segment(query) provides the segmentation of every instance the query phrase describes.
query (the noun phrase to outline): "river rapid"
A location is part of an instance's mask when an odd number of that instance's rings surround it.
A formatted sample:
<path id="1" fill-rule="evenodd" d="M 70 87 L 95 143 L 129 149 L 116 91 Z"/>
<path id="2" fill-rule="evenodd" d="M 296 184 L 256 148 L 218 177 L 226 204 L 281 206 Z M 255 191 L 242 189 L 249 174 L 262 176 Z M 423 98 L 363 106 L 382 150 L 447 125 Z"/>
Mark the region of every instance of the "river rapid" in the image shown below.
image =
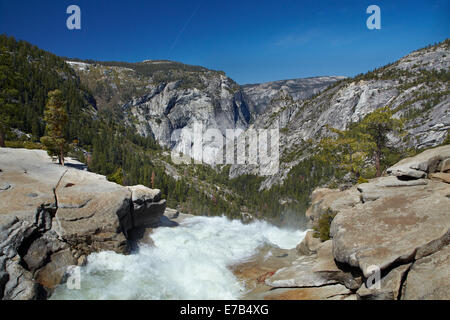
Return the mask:
<path id="1" fill-rule="evenodd" d="M 123 255 L 108 251 L 91 254 L 88 258 L 88 264 L 80 269 L 80 289 L 71 289 L 65 283 L 56 288 L 50 299 L 228 299 L 240 299 L 245 293 L 246 289 L 244 285 L 230 270 L 231 266 L 244 262 L 257 252 L 258 248 L 270 246 L 283 249 L 292 249 L 304 238 L 305 231 L 280 228 L 263 221 L 256 221 L 246 225 L 237 220 L 230 220 L 225 217 L 193 217 L 183 220 L 178 227 L 162 227 L 155 229 L 151 236 L 155 245 L 140 245 L 137 254 Z"/>

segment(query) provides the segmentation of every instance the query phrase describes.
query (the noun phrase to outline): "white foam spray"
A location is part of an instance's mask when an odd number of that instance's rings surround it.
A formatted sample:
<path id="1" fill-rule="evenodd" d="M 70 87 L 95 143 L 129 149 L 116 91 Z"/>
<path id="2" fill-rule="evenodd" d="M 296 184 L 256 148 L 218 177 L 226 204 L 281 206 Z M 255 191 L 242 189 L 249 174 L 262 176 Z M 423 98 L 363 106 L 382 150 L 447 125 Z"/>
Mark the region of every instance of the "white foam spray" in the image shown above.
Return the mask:
<path id="1" fill-rule="evenodd" d="M 156 247 L 141 246 L 138 253 L 126 256 L 111 252 L 92 253 L 88 258 L 88 263 L 81 271 L 81 290 L 70 290 L 63 284 L 56 289 L 50 299 L 238 299 L 245 291 L 243 284 L 235 277 L 228 267 L 243 261 L 256 253 L 258 247 L 269 244 L 284 249 L 294 248 L 304 237 L 305 231 L 282 229 L 263 221 L 258 221 L 248 224 L 244 224 L 237 220 L 230 220 L 224 217 L 193 217 L 186 220 L 176 228 L 156 228 L 152 235 Z"/>

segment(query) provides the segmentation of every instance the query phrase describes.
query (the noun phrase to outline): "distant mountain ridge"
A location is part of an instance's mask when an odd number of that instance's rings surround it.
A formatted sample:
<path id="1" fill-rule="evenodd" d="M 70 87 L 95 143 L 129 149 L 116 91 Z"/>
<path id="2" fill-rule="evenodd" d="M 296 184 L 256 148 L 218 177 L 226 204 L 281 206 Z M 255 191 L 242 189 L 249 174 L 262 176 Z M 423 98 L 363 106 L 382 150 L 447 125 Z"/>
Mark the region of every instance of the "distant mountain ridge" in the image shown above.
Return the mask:
<path id="1" fill-rule="evenodd" d="M 290 94 L 294 100 L 301 100 L 306 99 L 318 93 L 335 82 L 347 78 L 342 76 L 322 76 L 318 77 L 300 78 L 295 79 L 283 80 L 269 82 L 256 84 L 246 84 L 241 86 L 245 94 L 249 97 L 251 102 L 250 105 L 253 110 L 258 114 L 264 112 L 267 106 L 280 90 L 284 90 Z"/>
<path id="2" fill-rule="evenodd" d="M 282 183 L 292 168 L 309 155 L 308 145 L 316 143 L 322 138 L 330 134 L 327 126 L 342 130 L 347 128 L 349 124 L 360 121 L 363 117 L 381 107 L 388 106 L 395 112 L 395 117 L 406 119 L 405 128 L 410 142 L 399 141 L 391 136 L 391 145 L 414 147 L 418 149 L 428 148 L 441 145 L 447 139 L 450 127 L 450 38 L 441 43 L 415 51 L 395 62 L 367 73 L 337 81 L 319 94 L 309 99 L 296 101 L 285 91 L 278 94 L 278 98 L 273 100 L 257 118 L 250 128 L 255 129 L 278 126 L 280 130 L 281 169 L 277 175 L 266 178 L 261 187 L 269 189 L 275 184 Z M 259 167 L 234 165 L 229 173 L 231 178 L 247 174 L 257 174 L 261 171 Z"/>
<path id="3" fill-rule="evenodd" d="M 193 129 L 194 123 L 201 123 L 204 127 L 204 132 L 210 128 L 219 129 L 225 136 L 226 129 L 237 129 L 246 130 L 257 118 L 280 90 L 286 90 L 298 99 L 304 99 L 320 92 L 330 85 L 344 77 L 322 77 L 303 79 L 297 79 L 253 85 L 240 86 L 223 72 L 211 70 L 198 66 L 192 66 L 177 62 L 157 60 L 147 60 L 139 63 L 84 61 L 79 60 L 66 62 L 73 67 L 84 84 L 91 89 L 100 107 L 117 108 L 123 115 L 124 121 L 144 137 L 151 136 L 162 146 L 181 151 L 186 142 L 176 138 L 172 142 L 172 134 L 174 130 L 186 128 Z M 204 147 L 209 150 L 206 161 L 215 159 L 215 153 L 222 147 L 216 142 L 211 142 Z"/>

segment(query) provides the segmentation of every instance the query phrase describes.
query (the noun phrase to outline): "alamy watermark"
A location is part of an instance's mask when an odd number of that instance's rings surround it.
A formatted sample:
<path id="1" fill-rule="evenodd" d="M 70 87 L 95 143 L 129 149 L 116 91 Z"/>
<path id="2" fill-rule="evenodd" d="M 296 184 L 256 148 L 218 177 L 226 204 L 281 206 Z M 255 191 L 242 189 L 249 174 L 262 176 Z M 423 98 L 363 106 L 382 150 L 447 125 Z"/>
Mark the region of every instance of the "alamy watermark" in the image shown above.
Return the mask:
<path id="1" fill-rule="evenodd" d="M 366 282 L 366 287 L 369 289 L 375 289 L 379 290 L 381 287 L 381 270 L 379 266 L 375 265 L 369 265 L 367 269 L 367 273 L 369 273 L 369 277 L 368 275 Z"/>
<path id="2" fill-rule="evenodd" d="M 377 30 L 381 29 L 381 10 L 379 6 L 375 5 L 371 5 L 367 8 L 366 12 L 367 14 L 371 14 L 368 18 L 366 22 L 366 25 L 369 30 L 372 30 L 377 29 Z"/>
<path id="3" fill-rule="evenodd" d="M 80 290 L 81 288 L 81 267 L 79 266 L 72 265 L 67 267 L 65 275 L 66 279 L 66 285 L 69 290 Z"/>
<path id="4" fill-rule="evenodd" d="M 71 5 L 67 7 L 66 13 L 71 15 L 67 18 L 66 23 L 66 25 L 69 30 L 80 30 L 81 28 L 81 10 L 79 6 L 77 5 Z"/>
<path id="5" fill-rule="evenodd" d="M 205 163 L 213 165 L 232 164 L 259 166 L 259 175 L 272 175 L 277 173 L 279 169 L 279 142 L 280 136 L 278 128 L 272 129 L 249 129 L 245 131 L 241 129 L 226 129 L 224 134 L 218 128 L 209 128 L 205 131 L 202 123 L 194 123 L 192 127 L 174 130 L 171 137 L 171 141 L 176 142 L 177 146 L 171 152 L 172 161 L 176 164 L 198 164 Z"/>

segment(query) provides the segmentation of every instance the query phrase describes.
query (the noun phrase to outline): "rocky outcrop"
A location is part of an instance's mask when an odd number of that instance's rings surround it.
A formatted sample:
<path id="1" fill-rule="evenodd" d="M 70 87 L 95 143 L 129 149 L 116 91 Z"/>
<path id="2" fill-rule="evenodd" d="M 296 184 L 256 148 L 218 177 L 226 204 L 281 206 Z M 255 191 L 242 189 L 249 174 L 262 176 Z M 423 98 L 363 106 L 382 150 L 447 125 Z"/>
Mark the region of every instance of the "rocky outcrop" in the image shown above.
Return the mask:
<path id="1" fill-rule="evenodd" d="M 310 230 L 308 230 L 304 238 L 301 243 L 297 245 L 296 249 L 299 255 L 311 255 L 317 253 L 317 252 L 322 245 L 322 243 L 319 239 L 314 237 L 314 231 Z"/>
<path id="2" fill-rule="evenodd" d="M 435 253 L 421 259 L 415 262 L 410 269 L 404 285 L 402 299 L 416 300 L 433 299 L 448 300 L 450 297 L 449 292 L 450 294 L 450 247 L 448 246 L 443 249 Z"/>
<path id="3" fill-rule="evenodd" d="M 408 263 L 423 251 L 427 251 L 436 241 L 445 243 L 449 241 L 450 218 L 448 214 L 450 185 L 438 182 L 430 181 L 426 186 L 397 187 L 401 190 L 388 190 L 379 193 L 376 200 L 359 204 L 352 208 L 341 210 L 334 219 L 331 228 L 331 234 L 333 238 L 334 250 L 334 256 L 338 261 L 361 269 L 366 277 L 370 274 L 369 267 L 375 265 L 383 270 L 388 269 L 396 263 Z"/>
<path id="4" fill-rule="evenodd" d="M 334 261 L 332 250 L 332 242 L 326 240 L 318 250 L 317 255 L 313 256 L 301 256 L 288 267 L 280 269 L 272 276 L 266 279 L 266 284 L 272 287 L 277 288 L 308 287 L 320 287 L 333 284 L 341 284 L 345 286 L 349 289 L 357 289 L 360 285 L 360 279 L 354 279 L 351 273 L 340 270 Z"/>
<path id="5" fill-rule="evenodd" d="M 401 179 L 417 179 L 426 177 L 430 173 L 439 172 L 442 166 L 442 173 L 448 170 L 448 159 L 450 159 L 450 148 L 446 146 L 436 148 L 427 150 L 420 154 L 414 157 L 404 159 L 395 165 L 387 169 L 387 173 L 391 175 L 397 176 Z"/>
<path id="6" fill-rule="evenodd" d="M 363 300 L 399 300 L 403 282 L 405 276 L 409 270 L 411 264 L 405 264 L 391 270 L 387 275 L 380 279 L 380 283 L 379 287 L 373 287 L 369 285 L 369 289 L 366 283 L 363 283 L 357 292 L 357 298 Z"/>
<path id="7" fill-rule="evenodd" d="M 307 209 L 306 213 L 306 217 L 309 218 L 310 226 L 317 222 L 320 217 L 331 210 L 332 212 L 336 212 L 343 208 L 352 207 L 361 202 L 360 201 L 361 196 L 356 187 L 352 187 L 352 188 L 342 191 L 326 188 L 319 188 L 314 190 L 311 196 L 311 206 Z"/>
<path id="8" fill-rule="evenodd" d="M 108 181 L 102 176 L 78 169 L 83 165 L 69 158 L 65 167 L 53 164 L 45 151 L 1 148 L 0 153 L 0 185 L 9 186 L 0 190 L 0 290 L 0 295 L 5 299 L 30 299 L 45 298 L 63 279 L 68 266 L 84 264 L 89 253 L 105 250 L 126 254 L 132 249 L 134 241 L 139 240 L 139 235 L 144 233 L 146 228 L 157 226 L 165 210 L 166 205 L 159 190 L 153 190 L 142 186 L 124 187 Z"/>
<path id="9" fill-rule="evenodd" d="M 314 144 L 330 134 L 327 126 L 342 130 L 379 108 L 388 106 L 395 111 L 394 118 L 405 118 L 405 128 L 408 139 L 402 140 L 393 135 L 389 137 L 391 145 L 402 145 L 418 148 L 426 148 L 438 146 L 444 142 L 450 129 L 450 97 L 448 93 L 448 85 L 444 77 L 437 76 L 440 74 L 444 75 L 450 67 L 450 43 L 448 40 L 440 44 L 414 52 L 391 64 L 364 75 L 339 81 L 317 95 L 307 100 L 283 99 L 276 99 L 268 105 L 263 113 L 258 116 L 250 128 L 259 129 L 278 127 L 280 131 L 280 169 L 276 175 L 267 176 L 261 184 L 261 189 L 268 189 L 272 186 L 283 182 L 291 169 L 311 153 L 308 147 L 310 143 Z M 259 163 L 253 166 L 235 164 L 230 168 L 230 178 L 251 173 L 258 174 L 266 171 L 267 163 Z"/>
<path id="10" fill-rule="evenodd" d="M 161 191 L 157 189 L 150 189 L 142 185 L 134 186 L 129 187 L 132 194 L 132 203 L 133 207 L 132 214 L 133 228 L 142 227 L 156 227 L 160 223 L 160 219 L 163 213 L 165 212 L 166 204 L 165 200 L 161 200 Z"/>
<path id="11" fill-rule="evenodd" d="M 141 63 L 112 66 L 100 63 L 93 64 L 68 62 L 78 74 L 85 85 L 91 88 L 100 107 L 121 107 L 125 123 L 135 129 L 137 133 L 145 137 L 151 136 L 162 146 L 181 151 L 193 156 L 185 147 L 188 141 L 187 133 L 181 136 L 174 131 L 184 129 L 192 133 L 196 124 L 201 124 L 203 133 L 210 129 L 218 129 L 225 139 L 227 129 L 238 129 L 245 130 L 250 122 L 252 115 L 248 105 L 248 99 L 244 94 L 240 86 L 222 72 L 215 71 L 200 67 L 189 66 L 167 61 L 163 63 L 156 61 L 146 61 Z M 217 141 L 204 141 L 205 149 L 209 151 L 204 153 L 204 162 L 209 162 L 214 159 L 214 155 L 223 145 Z M 100 85 L 108 90 L 95 90 Z M 141 72 L 150 67 L 152 72 Z"/>
<path id="12" fill-rule="evenodd" d="M 383 272 L 387 273 L 397 265 L 410 263 L 434 253 L 450 244 L 450 217 L 448 213 L 450 202 L 450 185 L 446 183 L 422 178 L 428 174 L 432 174 L 437 170 L 443 161 L 450 158 L 450 146 L 444 146 L 428 150 L 414 157 L 403 160 L 387 171 L 397 176 L 382 177 L 358 186 L 361 196 L 362 202 L 351 208 L 339 210 L 331 225 L 331 234 L 333 238 L 333 253 L 336 260 L 349 266 L 359 268 L 367 278 L 370 274 L 370 266 L 377 266 Z M 418 170 L 424 174 L 417 174 Z"/>
<path id="13" fill-rule="evenodd" d="M 450 157 L 450 145 L 428 150 L 416 156 L 403 160 L 387 171 L 393 175 L 373 179 L 368 182 L 343 191 L 326 189 L 317 189 L 312 196 L 312 204 L 307 213 L 314 225 L 319 217 L 331 208 L 336 214 L 330 226 L 331 240 L 319 244 L 306 237 L 298 247 L 299 258 L 290 266 L 281 269 L 266 279 L 266 283 L 274 288 L 282 287 L 311 288 L 325 287 L 338 284 L 345 286 L 357 299 L 450 299 L 450 287 L 448 266 L 450 245 L 450 185 L 442 180 L 427 179 L 444 168 L 447 172 L 447 162 Z M 372 284 L 374 278 L 377 285 Z M 417 174 L 418 170 L 424 174 Z"/>

